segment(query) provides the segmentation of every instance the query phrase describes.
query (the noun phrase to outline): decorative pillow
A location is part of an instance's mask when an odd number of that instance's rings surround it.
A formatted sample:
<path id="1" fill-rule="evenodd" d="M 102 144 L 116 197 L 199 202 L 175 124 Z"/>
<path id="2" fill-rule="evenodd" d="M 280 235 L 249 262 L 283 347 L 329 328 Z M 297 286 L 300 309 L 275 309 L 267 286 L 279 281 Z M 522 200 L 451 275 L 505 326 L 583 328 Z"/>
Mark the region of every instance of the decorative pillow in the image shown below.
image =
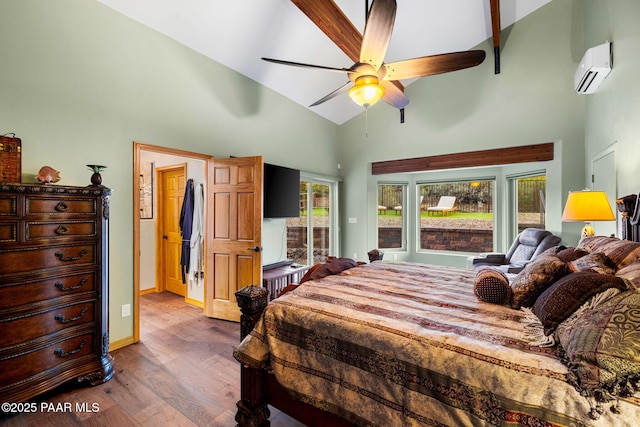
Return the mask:
<path id="1" fill-rule="evenodd" d="M 568 247 L 561 250 L 557 253 L 558 258 L 565 262 L 574 261 L 584 256 L 589 254 L 587 251 L 573 247 Z"/>
<path id="2" fill-rule="evenodd" d="M 358 265 L 358 263 L 352 259 L 348 258 L 343 258 L 329 257 L 327 262 L 323 264 L 319 264 L 312 266 L 302 278 L 300 284 L 310 280 L 316 280 L 331 275 L 337 274 L 345 270 L 349 269 Z"/>
<path id="3" fill-rule="evenodd" d="M 636 288 L 640 289 L 640 263 L 635 263 L 630 265 L 629 265 L 620 269 L 616 272 L 616 276 L 621 277 L 625 279 L 632 284 Z"/>
<path id="4" fill-rule="evenodd" d="M 566 334 L 560 335 L 560 344 L 564 352 L 564 359 L 570 371 L 569 380 L 583 395 L 594 397 L 597 401 L 604 402 L 633 394 L 640 383 L 640 307 L 640 293 L 634 290 L 629 290 L 616 296 L 599 306 L 582 314 Z"/>
<path id="5" fill-rule="evenodd" d="M 561 261 L 556 255 L 540 255 L 530 262 L 526 266 L 513 280 L 511 284 L 513 295 L 511 307 L 518 310 L 522 307 L 530 307 L 534 304 L 537 297 L 550 285 L 558 279 L 568 274 L 568 268 L 565 262 Z"/>
<path id="6" fill-rule="evenodd" d="M 565 249 L 566 249 L 566 247 L 562 245 L 556 245 L 558 246 L 553 246 L 540 253 L 539 256 L 548 255 L 556 255 L 561 251 Z"/>
<path id="7" fill-rule="evenodd" d="M 627 285 L 624 279 L 611 275 L 592 272 L 581 272 L 570 274 L 559 279 L 543 292 L 537 299 L 533 307 L 533 311 L 544 327 L 544 334 L 549 335 L 555 330 L 557 326 L 593 296 L 610 288 L 616 288 L 620 290 L 627 290 Z"/>
<path id="8" fill-rule="evenodd" d="M 512 291 L 506 274 L 499 270 L 490 268 L 482 268 L 477 271 L 474 284 L 474 293 L 480 301 L 497 304 L 504 304 L 510 302 Z"/>
<path id="9" fill-rule="evenodd" d="M 619 269 L 631 264 L 640 259 L 640 243 L 619 239 L 614 237 L 596 236 L 582 239 L 578 247 L 591 253 L 602 252 L 614 263 L 617 269 Z"/>
<path id="10" fill-rule="evenodd" d="M 602 274 L 615 274 L 615 265 L 603 252 L 598 252 L 596 253 L 591 253 L 568 263 L 569 269 L 573 272 L 577 272 L 590 270 Z"/>

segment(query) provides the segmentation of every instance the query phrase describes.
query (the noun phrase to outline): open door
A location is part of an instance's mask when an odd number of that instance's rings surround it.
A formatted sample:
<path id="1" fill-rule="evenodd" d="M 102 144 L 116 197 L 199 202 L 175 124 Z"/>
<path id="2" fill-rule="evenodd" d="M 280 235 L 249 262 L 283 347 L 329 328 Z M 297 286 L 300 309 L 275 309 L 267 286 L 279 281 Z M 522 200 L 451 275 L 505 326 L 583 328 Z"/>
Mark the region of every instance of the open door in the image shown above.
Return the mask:
<path id="1" fill-rule="evenodd" d="M 182 249 L 182 237 L 180 229 L 180 215 L 185 192 L 186 172 L 186 164 L 176 166 L 156 168 L 158 179 L 158 219 L 157 236 L 158 269 L 157 273 L 159 278 L 156 290 L 161 292 L 165 290 L 186 297 L 186 286 L 182 279 L 181 257 Z"/>
<path id="2" fill-rule="evenodd" d="M 206 198 L 208 217 L 206 252 L 207 275 L 206 282 L 205 312 L 207 316 L 227 320 L 240 321 L 240 312 L 236 303 L 235 292 L 244 287 L 251 284 L 260 286 L 262 269 L 261 250 L 263 157 L 259 156 L 240 158 L 218 159 L 208 160 L 208 193 Z"/>

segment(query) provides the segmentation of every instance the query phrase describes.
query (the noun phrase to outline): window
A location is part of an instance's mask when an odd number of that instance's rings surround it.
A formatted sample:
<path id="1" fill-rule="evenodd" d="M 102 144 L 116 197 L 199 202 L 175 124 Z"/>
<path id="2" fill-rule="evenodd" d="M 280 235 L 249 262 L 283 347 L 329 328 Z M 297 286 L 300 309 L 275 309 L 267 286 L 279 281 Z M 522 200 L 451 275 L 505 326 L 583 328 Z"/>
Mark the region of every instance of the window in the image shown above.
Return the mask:
<path id="1" fill-rule="evenodd" d="M 518 233 L 527 228 L 531 227 L 545 229 L 546 199 L 546 175 L 542 174 L 538 174 L 530 176 L 522 176 L 509 178 L 512 183 L 512 187 L 515 191 L 514 199 L 515 205 L 513 210 L 515 217 L 515 222 Z"/>
<path id="2" fill-rule="evenodd" d="M 334 208 L 336 196 L 337 186 L 335 181 L 325 181 L 303 178 L 300 183 L 300 218 L 287 218 L 286 222 L 287 242 L 287 257 L 297 263 L 307 265 L 312 265 L 325 262 L 329 255 L 334 255 L 337 247 L 337 239 L 334 234 L 335 215 Z"/>
<path id="3" fill-rule="evenodd" d="M 406 234 L 405 229 L 405 215 L 403 214 L 406 210 L 406 184 L 392 184 L 378 184 L 378 214 L 377 218 L 378 244 L 378 248 L 385 249 L 405 249 Z"/>
<path id="4" fill-rule="evenodd" d="M 418 248 L 422 250 L 439 250 L 469 252 L 488 252 L 493 251 L 493 232 L 495 220 L 493 204 L 495 180 L 484 179 L 433 183 L 419 183 L 416 188 L 418 199 L 417 210 L 419 242 Z M 455 198 L 453 204 L 449 203 Z"/>

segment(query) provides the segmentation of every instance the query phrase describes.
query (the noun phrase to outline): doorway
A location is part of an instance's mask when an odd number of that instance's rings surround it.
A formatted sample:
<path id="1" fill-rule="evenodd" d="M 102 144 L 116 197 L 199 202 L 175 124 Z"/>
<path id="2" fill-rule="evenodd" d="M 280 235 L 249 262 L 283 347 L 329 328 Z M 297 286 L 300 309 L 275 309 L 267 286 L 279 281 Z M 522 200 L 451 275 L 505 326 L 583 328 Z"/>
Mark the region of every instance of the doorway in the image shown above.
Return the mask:
<path id="1" fill-rule="evenodd" d="M 133 201 L 134 255 L 134 293 L 133 297 L 134 305 L 133 310 L 134 322 L 133 341 L 137 343 L 140 339 L 140 292 L 155 292 L 159 287 L 159 281 L 157 271 L 159 267 L 159 260 L 156 254 L 158 235 L 159 208 L 157 203 L 160 181 L 157 175 L 166 165 L 184 165 L 186 172 L 185 178 L 191 178 L 193 174 L 197 174 L 196 180 L 204 183 L 207 173 L 207 160 L 212 159 L 211 155 L 140 143 L 134 141 L 134 177 L 133 182 L 134 196 Z M 186 290 L 185 302 L 203 308 L 204 294 L 204 286 Z M 145 187 L 144 183 L 153 183 L 149 188 Z M 190 296 L 190 292 L 198 296 Z"/>

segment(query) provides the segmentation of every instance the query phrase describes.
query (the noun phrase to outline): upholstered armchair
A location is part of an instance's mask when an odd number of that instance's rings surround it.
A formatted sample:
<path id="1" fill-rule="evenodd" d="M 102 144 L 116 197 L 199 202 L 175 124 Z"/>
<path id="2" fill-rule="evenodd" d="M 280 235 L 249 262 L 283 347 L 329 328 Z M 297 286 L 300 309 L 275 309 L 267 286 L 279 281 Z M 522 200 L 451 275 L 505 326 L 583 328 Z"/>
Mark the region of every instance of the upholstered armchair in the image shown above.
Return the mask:
<path id="1" fill-rule="evenodd" d="M 506 254 L 496 253 L 486 254 L 485 256 L 473 258 L 472 263 L 473 268 L 477 268 L 489 266 L 497 268 L 506 273 L 517 273 L 524 269 L 525 265 L 543 252 L 550 248 L 559 244 L 561 240 L 559 237 L 546 230 L 535 228 L 527 228 L 518 235 Z"/>

